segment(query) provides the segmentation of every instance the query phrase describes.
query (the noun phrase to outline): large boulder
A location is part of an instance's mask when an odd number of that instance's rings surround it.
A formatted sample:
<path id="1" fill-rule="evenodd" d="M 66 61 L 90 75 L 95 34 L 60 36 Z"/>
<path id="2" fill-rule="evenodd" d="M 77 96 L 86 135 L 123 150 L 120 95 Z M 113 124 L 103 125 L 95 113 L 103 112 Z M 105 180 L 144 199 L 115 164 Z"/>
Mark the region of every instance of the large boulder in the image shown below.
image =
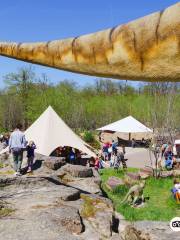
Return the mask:
<path id="1" fill-rule="evenodd" d="M 66 161 L 64 157 L 45 157 L 44 161 L 44 165 L 49 168 L 53 170 L 56 170 L 60 168 L 66 164 Z"/>
<path id="2" fill-rule="evenodd" d="M 80 213 L 83 219 L 84 224 L 86 229 L 92 228 L 94 233 L 95 232 L 100 235 L 100 239 L 109 239 L 112 235 L 112 223 L 114 210 L 111 201 L 102 197 L 100 197 L 96 195 L 89 195 L 81 194 L 81 198 L 82 198 L 84 202 L 81 210 Z"/>
<path id="3" fill-rule="evenodd" d="M 77 165 L 66 164 L 63 168 L 62 167 L 63 171 L 68 173 L 72 176 L 75 177 L 84 178 L 91 177 L 93 176 L 93 172 L 91 168 L 85 166 Z"/>
<path id="4" fill-rule="evenodd" d="M 150 239 L 153 240 L 171 240 L 169 239 L 175 240 L 179 240 L 179 232 L 173 232 L 170 227 L 169 224 L 169 222 L 155 221 L 137 221 L 135 222 L 134 222 L 133 226 L 137 229 L 142 232 L 146 231 L 150 236 Z"/>
<path id="5" fill-rule="evenodd" d="M 109 177 L 109 178 L 106 183 L 106 187 L 112 191 L 113 190 L 118 186 L 125 185 L 124 181 L 122 179 L 112 176 L 114 177 Z"/>

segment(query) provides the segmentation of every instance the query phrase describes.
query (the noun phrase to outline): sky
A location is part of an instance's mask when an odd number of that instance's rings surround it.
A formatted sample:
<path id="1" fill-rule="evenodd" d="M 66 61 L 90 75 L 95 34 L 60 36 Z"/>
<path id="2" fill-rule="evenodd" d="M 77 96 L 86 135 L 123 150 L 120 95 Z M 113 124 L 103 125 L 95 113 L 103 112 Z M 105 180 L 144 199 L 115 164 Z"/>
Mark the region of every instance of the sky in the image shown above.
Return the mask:
<path id="1" fill-rule="evenodd" d="M 131 21 L 167 7 L 179 1 L 177 0 L 95 0 L 25 0 L 1 0 L 0 9 L 0 41 L 10 41 L 25 42 L 46 41 L 67 38 L 98 31 Z M 33 65 L 37 75 L 46 74 L 52 83 L 57 83 L 64 80 L 72 80 L 77 82 L 81 86 L 92 83 L 98 78 L 63 71 L 36 65 Z M 19 68 L 29 66 L 29 64 L 18 60 L 10 59 L 0 56 L 0 87 L 4 87 L 3 76 L 11 72 L 16 72 Z"/>

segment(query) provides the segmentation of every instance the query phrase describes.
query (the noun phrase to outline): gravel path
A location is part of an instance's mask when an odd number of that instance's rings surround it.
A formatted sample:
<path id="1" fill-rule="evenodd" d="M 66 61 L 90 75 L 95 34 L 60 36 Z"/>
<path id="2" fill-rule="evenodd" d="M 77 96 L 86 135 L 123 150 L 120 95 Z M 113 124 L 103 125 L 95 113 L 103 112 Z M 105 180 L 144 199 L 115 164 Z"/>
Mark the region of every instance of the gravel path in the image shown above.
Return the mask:
<path id="1" fill-rule="evenodd" d="M 125 158 L 127 158 L 128 159 L 127 164 L 128 167 L 143 168 L 146 166 L 151 166 L 151 161 L 154 163 L 155 161 L 155 159 L 152 153 L 151 154 L 151 159 L 150 158 L 150 153 L 148 149 L 140 148 L 135 148 L 127 147 L 126 150 Z"/>

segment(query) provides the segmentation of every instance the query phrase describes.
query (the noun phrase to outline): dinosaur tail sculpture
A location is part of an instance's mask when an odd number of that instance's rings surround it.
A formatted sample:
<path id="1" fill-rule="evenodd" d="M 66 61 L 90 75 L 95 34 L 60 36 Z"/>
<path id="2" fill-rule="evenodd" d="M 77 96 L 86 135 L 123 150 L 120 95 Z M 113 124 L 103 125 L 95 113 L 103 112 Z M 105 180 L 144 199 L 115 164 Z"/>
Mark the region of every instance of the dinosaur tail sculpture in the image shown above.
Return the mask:
<path id="1" fill-rule="evenodd" d="M 0 42 L 0 55 L 42 65 L 60 69 L 84 74 L 121 79 L 141 80 L 160 81 L 180 81 L 180 1 L 178 3 L 160 12 L 157 12 L 129 23 L 109 29 L 95 33 L 78 37 L 62 40 L 34 43 L 22 43 Z"/>

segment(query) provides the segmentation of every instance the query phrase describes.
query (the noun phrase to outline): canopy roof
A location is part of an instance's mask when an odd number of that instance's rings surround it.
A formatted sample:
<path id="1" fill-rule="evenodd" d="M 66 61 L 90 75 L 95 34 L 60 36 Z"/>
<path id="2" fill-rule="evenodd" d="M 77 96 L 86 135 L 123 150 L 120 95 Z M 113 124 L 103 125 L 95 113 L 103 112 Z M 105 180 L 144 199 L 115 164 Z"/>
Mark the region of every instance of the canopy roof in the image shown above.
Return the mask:
<path id="1" fill-rule="evenodd" d="M 149 128 L 147 127 L 137 120 L 131 116 L 129 116 L 125 118 L 110 124 L 96 130 L 105 131 L 121 132 L 124 133 L 139 133 L 154 132 Z"/>
<path id="2" fill-rule="evenodd" d="M 58 147 L 61 146 L 68 146 L 79 150 L 95 158 L 96 154 L 89 149 L 88 150 L 88 145 L 70 129 L 66 124 L 57 114 L 50 105 L 42 114 L 25 132 L 25 136 L 27 141 L 31 141 L 32 139 L 35 143 L 37 148 L 36 152 L 43 155 L 48 156 Z M 6 151 L 5 150 L 0 152 L 2 153 Z"/>

